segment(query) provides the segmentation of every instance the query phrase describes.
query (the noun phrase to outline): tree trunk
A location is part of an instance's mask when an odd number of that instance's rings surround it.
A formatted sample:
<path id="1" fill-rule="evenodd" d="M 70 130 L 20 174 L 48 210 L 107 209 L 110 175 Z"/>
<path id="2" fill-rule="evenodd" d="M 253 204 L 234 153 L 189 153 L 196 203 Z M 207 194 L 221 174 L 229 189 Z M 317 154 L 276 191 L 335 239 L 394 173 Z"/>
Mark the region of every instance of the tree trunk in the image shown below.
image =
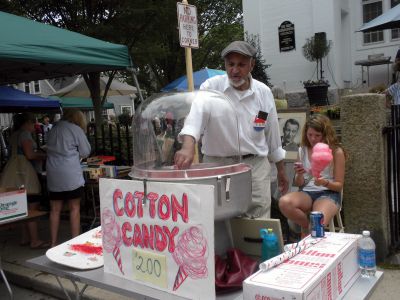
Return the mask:
<path id="1" fill-rule="evenodd" d="M 102 110 L 102 101 L 100 91 L 100 73 L 98 72 L 90 72 L 92 73 L 85 74 L 84 77 L 86 83 L 90 91 L 91 96 L 95 114 L 95 120 L 96 128 L 97 132 L 101 132 L 101 126 L 103 122 Z"/>

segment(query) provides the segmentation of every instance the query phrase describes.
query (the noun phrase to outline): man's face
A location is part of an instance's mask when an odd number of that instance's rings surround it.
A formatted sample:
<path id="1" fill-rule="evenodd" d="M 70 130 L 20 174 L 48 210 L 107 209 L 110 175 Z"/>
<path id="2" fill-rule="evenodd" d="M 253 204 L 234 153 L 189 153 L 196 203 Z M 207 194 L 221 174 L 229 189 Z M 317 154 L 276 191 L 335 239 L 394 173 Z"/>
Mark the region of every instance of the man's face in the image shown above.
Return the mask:
<path id="1" fill-rule="evenodd" d="M 248 75 L 252 70 L 255 64 L 254 60 L 247 56 L 242 55 L 238 53 L 232 52 L 225 57 L 225 68 L 229 79 L 232 86 L 240 90 L 244 90 L 244 89 L 248 88 Z"/>
<path id="2" fill-rule="evenodd" d="M 299 128 L 298 127 L 296 124 L 286 123 L 286 125 L 284 129 L 283 130 L 284 137 L 283 138 L 285 143 L 291 143 L 295 140 L 294 139 L 297 134 Z"/>

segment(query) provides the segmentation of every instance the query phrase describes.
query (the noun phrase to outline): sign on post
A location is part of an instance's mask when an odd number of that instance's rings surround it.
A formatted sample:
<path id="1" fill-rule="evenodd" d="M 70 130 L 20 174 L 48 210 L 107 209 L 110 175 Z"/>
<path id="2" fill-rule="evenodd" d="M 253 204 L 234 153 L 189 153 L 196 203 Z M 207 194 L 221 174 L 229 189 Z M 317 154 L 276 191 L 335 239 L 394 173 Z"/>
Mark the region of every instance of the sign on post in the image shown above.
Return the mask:
<path id="1" fill-rule="evenodd" d="M 198 32 L 197 19 L 197 10 L 195 6 L 181 3 L 177 1 L 177 6 L 178 22 L 179 32 L 180 46 L 183 47 L 195 48 L 199 48 Z"/>

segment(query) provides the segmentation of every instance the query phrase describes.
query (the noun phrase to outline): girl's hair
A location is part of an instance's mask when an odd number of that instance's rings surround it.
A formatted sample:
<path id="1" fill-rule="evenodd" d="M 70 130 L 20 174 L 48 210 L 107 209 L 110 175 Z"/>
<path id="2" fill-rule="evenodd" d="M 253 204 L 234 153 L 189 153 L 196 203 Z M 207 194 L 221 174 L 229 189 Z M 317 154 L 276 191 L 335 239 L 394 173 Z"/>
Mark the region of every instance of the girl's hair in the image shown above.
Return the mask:
<path id="1" fill-rule="evenodd" d="M 19 113 L 14 115 L 13 118 L 13 122 L 12 131 L 14 132 L 18 130 L 26 123 L 30 121 L 31 122 L 35 123 L 35 119 L 33 114 L 25 112 L 23 113 Z"/>
<path id="2" fill-rule="evenodd" d="M 323 142 L 329 145 L 333 152 L 335 152 L 337 148 L 341 148 L 344 151 L 346 159 L 347 157 L 345 150 L 341 144 L 338 139 L 335 131 L 329 118 L 324 115 L 318 114 L 313 114 L 306 122 L 304 128 L 303 126 L 301 145 L 303 147 L 307 147 L 311 148 L 311 145 L 307 137 L 307 132 L 309 128 L 311 128 L 320 133 L 322 133 L 323 138 L 322 139 Z"/>
<path id="3" fill-rule="evenodd" d="M 85 132 L 86 130 L 86 119 L 83 113 L 79 109 L 75 108 L 67 108 L 69 109 L 64 109 L 64 113 L 62 119 L 70 122 L 78 126 L 84 130 Z"/>

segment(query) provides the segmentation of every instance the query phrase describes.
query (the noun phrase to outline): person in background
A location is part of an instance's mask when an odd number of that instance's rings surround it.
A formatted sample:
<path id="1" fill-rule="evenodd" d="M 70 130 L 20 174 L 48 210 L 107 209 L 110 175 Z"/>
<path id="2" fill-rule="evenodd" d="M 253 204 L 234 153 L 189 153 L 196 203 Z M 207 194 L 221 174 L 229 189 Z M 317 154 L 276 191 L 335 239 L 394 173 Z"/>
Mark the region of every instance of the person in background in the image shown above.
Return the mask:
<path id="1" fill-rule="evenodd" d="M 42 129 L 42 125 L 44 125 L 38 121 L 38 118 L 35 118 L 34 127 L 36 135 L 37 134 L 41 134 L 43 133 Z"/>
<path id="2" fill-rule="evenodd" d="M 308 217 L 311 211 L 322 211 L 324 218 L 325 227 L 336 214 L 340 208 L 342 203 L 341 194 L 344 182 L 345 166 L 345 161 L 346 155 L 336 136 L 335 131 L 328 117 L 318 114 L 312 115 L 303 128 L 301 144 L 298 153 L 298 163 L 295 163 L 295 175 L 294 184 L 300 188 L 300 191 L 292 192 L 282 196 L 279 201 L 279 207 L 281 211 L 288 219 L 301 226 L 302 237 L 307 236 L 309 229 L 309 221 Z M 333 160 L 321 173 L 320 178 L 313 178 L 311 174 L 311 159 L 312 149 L 316 144 L 321 142 L 328 144 L 333 153 Z"/>
<path id="3" fill-rule="evenodd" d="M 93 119 L 92 117 L 89 123 L 89 126 L 88 127 L 89 133 L 91 136 L 95 134 L 96 126 L 94 117 Z M 86 132 L 86 129 L 85 130 Z"/>
<path id="4" fill-rule="evenodd" d="M 394 63 L 392 65 L 392 73 L 393 71 L 392 78 L 392 83 L 396 83 L 397 82 L 399 78 L 397 77 L 398 73 L 396 73 L 400 71 L 400 50 L 399 48 L 396 54 Z"/>
<path id="5" fill-rule="evenodd" d="M 41 166 L 47 155 L 43 152 L 39 151 L 37 145 L 32 136 L 35 131 L 35 123 L 37 120 L 29 113 L 14 114 L 13 122 L 12 134 L 10 138 L 10 145 L 15 144 L 17 145 L 17 153 L 22 154 L 31 162 L 37 172 L 41 172 Z M 47 248 L 51 245 L 49 243 L 40 239 L 38 232 L 38 221 L 30 221 L 24 224 L 20 245 L 25 246 L 30 245 L 30 249 L 38 249 Z M 41 194 L 33 195 L 28 194 L 27 197 L 29 210 L 39 210 L 40 206 Z"/>
<path id="6" fill-rule="evenodd" d="M 47 143 L 47 136 L 53 125 L 50 123 L 50 119 L 48 115 L 45 115 L 42 119 L 42 128 L 44 143 Z"/>
<path id="7" fill-rule="evenodd" d="M 288 186 L 288 180 L 285 173 L 283 160 L 285 156 L 285 150 L 282 149 L 281 144 L 277 114 L 272 93 L 266 85 L 252 78 L 251 73 L 255 64 L 256 48 L 244 41 L 234 41 L 225 48 L 221 54 L 225 62 L 225 67 L 227 74 L 213 77 L 207 80 L 201 85 L 200 89 L 210 89 L 222 92 L 231 100 L 240 124 L 240 145 L 242 161 L 252 166 L 252 204 L 245 216 L 251 218 L 269 218 L 271 205 L 270 184 L 270 164 L 268 158 L 277 164 L 279 186 L 282 192 L 286 193 Z M 235 153 L 237 149 L 227 149 L 231 144 L 232 134 L 231 123 L 228 119 L 230 115 L 229 111 L 215 111 L 206 105 L 202 98 L 196 98 L 192 104 L 190 112 L 185 121 L 184 126 L 179 135 L 183 142 L 181 150 L 177 151 L 175 155 L 175 163 L 178 168 L 183 169 L 190 167 L 194 159 L 195 145 L 203 133 L 202 144 L 203 162 L 224 162 L 228 164 L 230 153 Z M 227 118 L 219 118 L 214 115 L 225 115 Z M 223 144 L 226 152 L 221 152 L 221 144 Z"/>
<path id="8" fill-rule="evenodd" d="M 57 241 L 60 219 L 60 215 L 63 205 L 63 201 L 68 201 L 70 213 L 70 227 L 72 238 L 78 236 L 80 232 L 80 201 L 85 183 L 81 166 L 80 160 L 89 156 L 91 149 L 89 142 L 85 134 L 86 124 L 85 118 L 82 112 L 77 109 L 72 108 L 65 110 L 62 119 L 54 125 L 48 136 L 47 151 L 47 184 L 49 193 L 50 205 L 50 219 L 51 247 L 57 246 Z"/>
<path id="9" fill-rule="evenodd" d="M 295 119 L 289 118 L 291 119 L 286 120 L 286 121 L 283 127 L 282 147 L 287 151 L 297 151 L 299 146 L 294 140 L 298 133 L 300 126 L 299 122 Z"/>
<path id="10" fill-rule="evenodd" d="M 397 82 L 389 86 L 383 93 L 387 96 L 391 96 L 393 100 L 392 99 L 392 104 L 396 105 L 400 105 L 400 83 L 398 80 Z M 389 106 L 390 108 L 389 102 L 387 106 Z"/>

